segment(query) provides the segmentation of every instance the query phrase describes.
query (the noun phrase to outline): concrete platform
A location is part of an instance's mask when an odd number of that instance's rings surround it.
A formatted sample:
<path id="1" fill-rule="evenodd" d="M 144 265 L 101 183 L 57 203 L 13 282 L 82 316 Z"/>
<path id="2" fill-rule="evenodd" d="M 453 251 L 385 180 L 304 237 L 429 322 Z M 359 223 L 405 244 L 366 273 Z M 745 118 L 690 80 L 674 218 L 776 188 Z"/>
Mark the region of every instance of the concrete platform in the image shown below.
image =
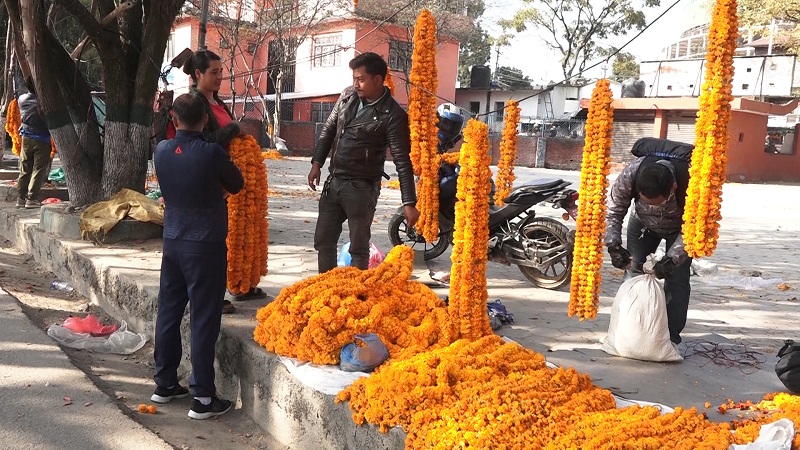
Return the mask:
<path id="1" fill-rule="evenodd" d="M 60 204 L 54 204 L 41 207 L 40 226 L 45 232 L 49 232 L 66 239 L 81 240 L 80 221 L 80 214 L 75 213 L 71 214 L 65 212 L 66 205 Z M 110 230 L 103 240 L 103 244 L 112 244 L 122 242 L 129 242 L 156 239 L 160 240 L 163 234 L 163 227 L 154 223 L 142 222 L 129 218 L 121 221 Z"/>
<path id="2" fill-rule="evenodd" d="M 217 383 L 220 394 L 225 398 L 238 399 L 237 405 L 255 420 L 265 431 L 290 448 L 323 450 L 404 449 L 405 434 L 398 427 L 383 435 L 372 425 L 355 426 L 347 404 L 334 404 L 334 398 L 315 391 L 299 383 L 278 360 L 276 355 L 268 353 L 253 341 L 254 309 L 244 309 L 242 313 L 225 318 L 217 347 Z M 131 329 L 153 337 L 156 313 L 161 242 L 153 241 L 134 245 L 96 246 L 91 243 L 60 238 L 40 227 L 38 210 L 17 210 L 7 203 L 0 210 L 0 234 L 61 279 L 70 281 L 77 290 L 118 320 L 126 320 Z M 185 359 L 188 354 L 189 333 L 187 312 L 182 329 Z M 280 287 L 262 285 L 271 296 L 276 295 Z M 286 283 L 285 278 L 274 276 L 275 282 L 279 285 Z M 297 252 L 293 251 L 285 258 L 296 260 Z M 252 307 L 262 306 L 247 302 Z"/>

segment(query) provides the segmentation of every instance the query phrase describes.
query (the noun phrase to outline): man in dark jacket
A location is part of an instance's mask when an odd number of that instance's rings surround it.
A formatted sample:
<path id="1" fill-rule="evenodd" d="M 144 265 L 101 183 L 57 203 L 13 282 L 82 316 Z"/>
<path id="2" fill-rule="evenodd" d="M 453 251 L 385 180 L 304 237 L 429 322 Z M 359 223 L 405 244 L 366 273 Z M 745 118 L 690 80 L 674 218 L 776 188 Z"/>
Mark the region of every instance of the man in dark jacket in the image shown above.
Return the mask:
<path id="1" fill-rule="evenodd" d="M 21 95 L 18 99 L 22 123 L 20 127 L 21 147 L 19 158 L 19 177 L 17 181 L 18 197 L 15 207 L 22 208 L 37 208 L 41 206 L 38 196 L 42 186 L 46 179 L 51 150 L 50 135 L 47 125 L 40 115 L 38 108 L 38 101 L 33 89 L 29 86 L 30 92 Z"/>
<path id="2" fill-rule="evenodd" d="M 188 416 L 195 419 L 204 419 L 223 414 L 231 408 L 231 402 L 216 397 L 214 364 L 215 348 L 221 325 L 222 303 L 226 287 L 227 259 L 226 239 L 228 228 L 225 195 L 239 192 L 244 184 L 242 174 L 220 145 L 203 141 L 203 129 L 208 119 L 198 95 L 186 94 L 178 97 L 173 104 L 173 114 L 177 133 L 175 138 L 160 142 L 155 151 L 154 160 L 165 204 L 163 248 L 154 355 L 156 367 L 155 380 L 157 387 L 150 400 L 160 403 L 187 396 L 189 391 L 178 383 L 177 370 L 181 360 L 182 349 L 180 325 L 188 302 L 190 310 L 192 372 L 189 383 L 195 397 Z"/>
<path id="3" fill-rule="evenodd" d="M 349 66 L 353 72 L 353 85 L 343 92 L 325 123 L 316 146 L 308 179 L 309 186 L 315 190 L 320 181 L 322 167 L 330 153 L 331 162 L 328 177 L 323 186 L 314 242 L 318 255 L 319 274 L 336 268 L 336 250 L 343 223 L 347 219 L 350 233 L 350 253 L 353 265 L 363 270 L 368 268 L 371 227 L 380 190 L 380 182 L 384 169 L 386 147 L 390 149 L 398 175 L 405 215 L 409 226 L 413 226 L 418 218 L 414 180 L 410 157 L 410 134 L 407 114 L 393 98 L 383 83 L 387 73 L 387 64 L 379 55 L 369 52 L 360 55 L 350 61 Z"/>
<path id="4" fill-rule="evenodd" d="M 690 292 L 690 272 L 692 260 L 685 251 L 682 235 L 683 213 L 685 201 L 686 187 L 678 188 L 677 179 L 688 179 L 688 173 L 678 174 L 677 170 L 688 171 L 688 165 L 677 165 L 669 160 L 653 156 L 643 156 L 635 160 L 624 169 L 612 186 L 608 208 L 607 220 L 606 243 L 614 267 L 628 270 L 635 275 L 643 273 L 643 265 L 648 255 L 654 253 L 664 239 L 667 249 L 665 257 L 654 265 L 653 271 L 658 278 L 663 279 L 667 304 L 668 326 L 672 342 L 676 344 L 681 342 L 680 334 L 686 323 Z M 627 223 L 627 249 L 623 247 L 621 237 L 622 223 L 633 199 L 634 209 Z"/>

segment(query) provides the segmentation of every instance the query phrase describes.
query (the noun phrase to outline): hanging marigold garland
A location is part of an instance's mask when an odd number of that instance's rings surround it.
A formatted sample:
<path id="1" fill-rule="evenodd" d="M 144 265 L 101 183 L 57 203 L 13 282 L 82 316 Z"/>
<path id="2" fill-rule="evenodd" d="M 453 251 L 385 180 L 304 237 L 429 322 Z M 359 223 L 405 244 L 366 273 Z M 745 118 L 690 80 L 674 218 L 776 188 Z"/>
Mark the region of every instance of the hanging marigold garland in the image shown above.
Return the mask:
<path id="1" fill-rule="evenodd" d="M 409 124 L 411 135 L 411 160 L 415 175 L 421 175 L 427 162 L 423 159 L 427 153 L 436 154 L 437 135 L 436 131 L 436 102 L 435 95 L 438 85 L 438 72 L 436 64 L 436 26 L 434 17 L 429 10 L 423 9 L 418 16 L 414 30 L 412 64 L 409 76 L 410 90 L 408 108 Z"/>
<path id="2" fill-rule="evenodd" d="M 54 141 L 51 137 L 50 144 L 51 142 L 51 148 L 50 159 L 54 158 L 57 152 L 56 146 Z"/>
<path id="3" fill-rule="evenodd" d="M 733 67 L 733 57 L 737 45 L 736 41 L 738 32 L 737 4 L 735 0 L 717 0 L 715 4 L 709 30 L 705 72 L 696 127 L 696 139 L 690 169 L 690 177 L 683 218 L 683 237 L 687 253 L 693 257 L 710 256 L 716 248 L 721 214 L 722 190 L 727 174 L 728 124 L 731 114 Z"/>
<path id="4" fill-rule="evenodd" d="M 505 111 L 504 127 L 500 147 L 500 159 L 498 165 L 498 172 L 496 182 L 496 188 L 494 200 L 495 204 L 499 206 L 504 205 L 504 201 L 509 195 L 515 179 L 514 170 L 514 166 L 517 154 L 517 137 L 518 133 L 517 129 L 520 119 L 520 109 L 517 102 L 513 100 L 508 100 Z"/>
<path id="5" fill-rule="evenodd" d="M 445 304 L 424 284 L 409 281 L 413 267 L 414 251 L 409 246 L 395 246 L 378 267 L 362 271 L 352 267 L 340 267 L 297 283 L 282 290 L 275 300 L 258 311 L 254 339 L 269 351 L 320 364 L 338 364 L 342 346 L 353 341 L 354 334 L 375 332 L 387 347 L 392 359 L 406 358 L 425 350 L 450 345 L 453 335 Z"/>
<path id="6" fill-rule="evenodd" d="M 488 125 L 471 118 L 464 131 L 464 142 L 461 149 L 459 163 L 461 167 L 457 187 L 457 200 L 455 214 L 454 244 L 451 259 L 452 260 L 449 308 L 451 319 L 457 328 L 461 338 L 476 339 L 492 333 L 488 318 L 486 302 L 488 297 L 486 281 L 487 250 L 489 237 L 488 226 L 489 198 L 491 187 L 491 177 L 488 134 Z"/>
<path id="7" fill-rule="evenodd" d="M 19 156 L 21 148 L 21 138 L 19 133 L 19 129 L 21 125 L 21 115 L 17 99 L 12 99 L 9 104 L 7 109 L 6 118 L 5 129 L 12 140 L 12 153 Z"/>
<path id="8" fill-rule="evenodd" d="M 389 90 L 392 95 L 394 95 L 395 89 L 393 78 L 391 74 L 391 68 L 387 68 L 387 75 L 384 81 L 384 86 L 386 86 Z"/>
<path id="9" fill-rule="evenodd" d="M 446 163 L 450 165 L 453 165 L 459 162 L 460 157 L 460 153 L 461 152 L 458 151 L 454 152 L 450 152 L 444 153 L 440 155 L 441 161 Z"/>
<path id="10" fill-rule="evenodd" d="M 436 26 L 434 18 L 429 10 L 421 10 L 415 26 L 413 46 L 412 65 L 410 74 L 411 90 L 409 98 L 409 122 L 411 134 L 411 156 L 414 173 L 420 176 L 417 188 L 418 200 L 417 206 L 420 216 L 416 228 L 429 243 L 438 239 L 439 229 L 438 219 L 439 213 L 439 189 L 438 170 L 440 160 L 437 155 L 436 102 L 435 94 L 438 86 L 436 60 Z"/>
<path id="11" fill-rule="evenodd" d="M 585 128 L 585 142 L 581 168 L 578 211 L 568 313 L 570 317 L 577 315 L 580 320 L 596 318 L 601 286 L 601 269 L 603 261 L 603 240 L 606 223 L 606 198 L 610 165 L 610 153 L 612 142 L 613 117 L 612 96 L 609 79 L 600 79 L 593 91 Z"/>
<path id="12" fill-rule="evenodd" d="M 253 136 L 242 135 L 232 140 L 229 147 L 231 159 L 241 171 L 245 181 L 243 189 L 238 193 L 228 198 L 228 232 L 227 239 L 228 259 L 227 282 L 229 291 L 235 295 L 246 293 L 253 286 L 257 286 L 262 276 L 267 274 L 268 240 L 268 225 L 267 174 L 260 146 Z"/>

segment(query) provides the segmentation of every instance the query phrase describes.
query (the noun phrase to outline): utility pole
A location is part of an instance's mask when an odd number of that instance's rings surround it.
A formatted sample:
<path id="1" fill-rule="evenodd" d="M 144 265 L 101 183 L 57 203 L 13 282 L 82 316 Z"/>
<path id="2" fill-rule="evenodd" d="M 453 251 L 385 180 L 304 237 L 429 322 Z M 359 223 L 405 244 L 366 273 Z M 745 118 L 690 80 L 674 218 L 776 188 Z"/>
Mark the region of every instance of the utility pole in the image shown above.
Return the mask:
<path id="1" fill-rule="evenodd" d="M 207 27 L 208 16 L 209 0 L 202 0 L 201 5 L 201 17 L 199 33 L 198 44 L 198 49 L 201 50 L 207 49 L 205 44 Z"/>

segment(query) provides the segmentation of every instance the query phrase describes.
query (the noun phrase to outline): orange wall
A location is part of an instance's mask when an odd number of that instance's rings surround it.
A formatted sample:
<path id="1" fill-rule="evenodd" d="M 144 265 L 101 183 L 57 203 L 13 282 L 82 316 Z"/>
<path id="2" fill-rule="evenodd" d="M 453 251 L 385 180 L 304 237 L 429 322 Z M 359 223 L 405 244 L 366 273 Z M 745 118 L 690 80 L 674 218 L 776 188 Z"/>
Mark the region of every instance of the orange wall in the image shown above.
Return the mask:
<path id="1" fill-rule="evenodd" d="M 800 181 L 800 155 L 796 149 L 795 154 L 772 154 L 764 152 L 764 146 L 767 129 L 767 116 L 734 110 L 728 127 L 730 136 L 728 158 L 728 180 L 732 182 L 793 182 Z"/>
<path id="2" fill-rule="evenodd" d="M 459 44 L 455 41 L 443 41 L 438 44 L 437 53 L 438 86 L 437 95 L 442 98 L 437 99 L 437 105 L 446 101 L 455 102 L 455 86 L 457 81 Z M 382 56 L 388 61 L 389 51 L 389 39 L 394 38 L 400 40 L 410 40 L 411 38 L 406 28 L 399 27 L 392 25 L 383 25 L 381 29 L 370 32 L 374 28 L 374 24 L 368 23 L 359 23 L 356 34 L 356 40 L 361 39 L 356 46 L 357 52 L 374 52 Z M 399 71 L 394 78 L 395 90 L 394 98 L 403 106 L 407 106 L 408 100 L 407 90 L 404 82 L 399 77 L 404 75 Z"/>

